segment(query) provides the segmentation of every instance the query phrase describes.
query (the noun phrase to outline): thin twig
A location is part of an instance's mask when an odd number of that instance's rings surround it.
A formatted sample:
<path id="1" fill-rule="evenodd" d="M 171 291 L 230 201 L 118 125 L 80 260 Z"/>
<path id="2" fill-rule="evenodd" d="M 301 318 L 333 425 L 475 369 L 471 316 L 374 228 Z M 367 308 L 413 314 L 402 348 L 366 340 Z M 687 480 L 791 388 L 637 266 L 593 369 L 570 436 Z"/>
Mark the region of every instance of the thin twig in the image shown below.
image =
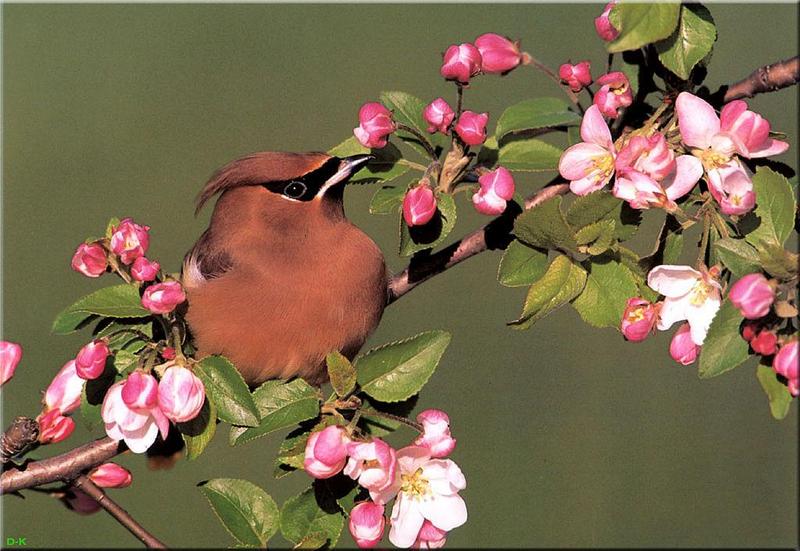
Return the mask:
<path id="1" fill-rule="evenodd" d="M 723 104 L 737 99 L 750 98 L 757 94 L 775 91 L 796 84 L 800 79 L 800 57 L 796 56 L 789 59 L 761 67 L 754 71 L 747 78 L 728 86 L 723 86 L 716 94 L 723 93 Z"/>

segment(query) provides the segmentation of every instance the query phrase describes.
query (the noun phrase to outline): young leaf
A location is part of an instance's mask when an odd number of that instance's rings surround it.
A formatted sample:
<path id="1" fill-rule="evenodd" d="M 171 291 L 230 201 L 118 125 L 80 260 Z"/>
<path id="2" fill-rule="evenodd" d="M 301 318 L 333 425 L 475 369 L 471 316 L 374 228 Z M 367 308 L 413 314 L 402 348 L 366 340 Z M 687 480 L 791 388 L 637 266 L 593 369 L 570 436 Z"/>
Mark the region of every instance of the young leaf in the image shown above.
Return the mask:
<path id="1" fill-rule="evenodd" d="M 376 191 L 372 198 L 369 207 L 370 214 L 392 214 L 398 212 L 401 208 L 404 196 L 407 190 L 407 186 L 399 185 L 394 185 L 390 186 L 384 186 Z"/>
<path id="2" fill-rule="evenodd" d="M 544 97 L 527 100 L 508 107 L 498 119 L 495 134 L 500 140 L 509 133 L 561 126 L 577 126 L 582 119 L 577 113 L 570 111 L 567 103 L 559 98 Z"/>
<path id="3" fill-rule="evenodd" d="M 529 290 L 520 317 L 507 324 L 516 329 L 525 329 L 557 308 L 567 303 L 581 293 L 585 284 L 587 275 L 583 268 L 576 265 L 563 255 L 559 255 L 553 260 L 544 276 L 532 285 Z"/>
<path id="4" fill-rule="evenodd" d="M 223 421 L 236 425 L 255 426 L 259 425 L 259 412 L 246 384 L 241 375 L 227 359 L 221 356 L 207 356 L 195 365 L 194 372 L 204 383 L 207 396 L 211 399 L 216 407 L 218 417 Z"/>
<path id="5" fill-rule="evenodd" d="M 709 329 L 701 350 L 698 369 L 700 378 L 711 378 L 726 372 L 740 365 L 750 357 L 748 343 L 740 336 L 739 328 L 743 318 L 740 312 L 727 298 L 714 318 Z"/>
<path id="6" fill-rule="evenodd" d="M 93 315 L 116 318 L 140 318 L 152 315 L 149 311 L 142 307 L 138 289 L 135 285 L 123 284 L 101 289 L 83 297 L 61 312 L 56 318 L 52 327 L 53 332 L 59 334 L 66 334 L 74 331 Z"/>
<path id="7" fill-rule="evenodd" d="M 338 351 L 327 354 L 326 363 L 329 376 L 332 385 L 337 395 L 341 397 L 346 395 L 355 388 L 356 380 L 356 373 L 350 361 Z"/>
<path id="8" fill-rule="evenodd" d="M 541 140 L 532 138 L 512 141 L 504 144 L 500 147 L 498 155 L 498 163 L 511 171 L 535 172 L 545 172 L 557 170 L 562 150 Z"/>
<path id="9" fill-rule="evenodd" d="M 560 248 L 570 251 L 577 251 L 577 244 L 573 230 L 566 221 L 560 207 L 562 199 L 560 196 L 556 196 L 531 209 L 525 211 L 514 221 L 514 235 L 521 241 L 529 245 L 549 249 Z"/>
<path id="10" fill-rule="evenodd" d="M 742 239 L 724 238 L 716 241 L 714 245 L 717 254 L 722 263 L 727 267 L 736 278 L 739 278 L 750 273 L 760 271 L 758 251 Z"/>
<path id="11" fill-rule="evenodd" d="M 344 519 L 334 501 L 333 507 L 326 503 L 324 509 L 318 502 L 314 487 L 307 489 L 300 494 L 286 501 L 281 511 L 280 529 L 286 539 L 294 543 L 299 543 L 311 534 L 318 532 L 324 533 L 327 539 L 329 548 L 333 548 L 336 544 L 341 533 L 344 523 Z"/>
<path id="12" fill-rule="evenodd" d="M 583 264 L 588 273 L 585 286 L 582 292 L 572 303 L 585 322 L 596 327 L 619 327 L 627 300 L 637 295 L 637 287 L 635 279 L 629 269 L 613 258 L 605 256 L 587 261 Z"/>
<path id="13" fill-rule="evenodd" d="M 444 241 L 455 225 L 457 216 L 456 205 L 452 196 L 444 193 L 437 196 L 437 212 L 427 224 L 410 228 L 406 224 L 402 216 L 400 216 L 400 232 L 399 255 L 406 257 L 422 250 L 434 248 Z"/>
<path id="14" fill-rule="evenodd" d="M 750 244 L 758 248 L 761 241 L 772 241 L 782 246 L 792 231 L 797 206 L 794 193 L 787 179 L 780 174 L 766 167 L 759 167 L 752 179 L 756 196 L 757 203 L 754 213 L 760 220 L 759 225 L 744 237 Z"/>
<path id="15" fill-rule="evenodd" d="M 578 244 L 578 250 L 592 256 L 596 256 L 602 254 L 610 248 L 614 241 L 614 233 L 616 225 L 614 219 L 606 218 L 582 228 L 576 234 L 576 241 Z"/>
<path id="16" fill-rule="evenodd" d="M 386 147 L 372 150 L 361 145 L 354 136 L 346 140 L 328 151 L 331 156 L 343 157 L 360 154 L 370 154 L 375 157 L 350 178 L 350 183 L 359 183 L 359 184 L 391 181 L 406 173 L 409 169 L 408 165 L 397 162 L 404 157 L 399 149 L 390 142 Z"/>
<path id="17" fill-rule="evenodd" d="M 220 478 L 201 483 L 199 489 L 208 500 L 213 510 L 227 531 L 242 545 L 265 547 L 268 540 L 276 533 L 280 523 L 280 514 L 277 506 L 272 497 L 259 487 L 246 480 Z"/>
<path id="18" fill-rule="evenodd" d="M 504 253 L 498 268 L 498 281 L 503 285 L 509 287 L 516 287 L 530 285 L 541 277 L 547 269 L 547 251 L 529 246 L 517 240 L 513 240 Z"/>
<path id="19" fill-rule="evenodd" d="M 771 367 L 761 364 L 757 368 L 756 374 L 757 378 L 768 398 L 770 410 L 773 417 L 777 420 L 781 420 L 785 418 L 789 411 L 792 400 L 792 396 L 786 385 L 778 381 L 775 371 Z"/>
<path id="20" fill-rule="evenodd" d="M 623 2 L 615 4 L 609 16 L 612 24 L 619 32 L 619 37 L 607 44 L 607 51 L 613 53 L 637 49 L 649 44 L 669 37 L 677 27 L 680 13 L 680 2 L 640 3 L 632 3 Z"/>
<path id="21" fill-rule="evenodd" d="M 710 53 L 717 38 L 717 33 L 713 18 L 709 10 L 700 4 L 686 4 L 681 7 L 679 24 L 670 37 L 655 44 L 659 59 L 664 66 L 683 80 L 689 80 L 692 68 Z"/>
<path id="22" fill-rule="evenodd" d="M 365 393 L 383 402 L 396 402 L 404 400 L 419 392 L 428 380 L 437 366 L 451 339 L 450 333 L 442 331 L 428 331 L 407 339 L 387 344 L 371 350 L 357 358 L 354 363 L 359 384 Z"/>
<path id="23" fill-rule="evenodd" d="M 214 405 L 207 397 L 204 402 L 201 410 L 195 418 L 189 421 L 177 424 L 178 429 L 182 435 L 186 448 L 188 460 L 193 460 L 200 456 L 213 438 L 216 432 L 217 422 L 217 413 Z"/>

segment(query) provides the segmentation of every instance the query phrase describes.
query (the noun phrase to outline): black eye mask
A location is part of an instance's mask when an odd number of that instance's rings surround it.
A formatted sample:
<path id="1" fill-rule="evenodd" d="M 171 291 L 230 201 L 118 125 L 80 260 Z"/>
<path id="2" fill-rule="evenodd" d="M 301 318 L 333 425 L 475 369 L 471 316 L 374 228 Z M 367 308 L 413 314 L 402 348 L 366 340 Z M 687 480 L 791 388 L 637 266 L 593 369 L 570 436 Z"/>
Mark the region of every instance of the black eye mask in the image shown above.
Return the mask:
<path id="1" fill-rule="evenodd" d="M 299 201 L 310 201 L 315 197 L 326 182 L 338 172 L 342 160 L 336 157 L 332 157 L 326 161 L 323 165 L 299 178 L 285 181 L 276 181 L 260 184 L 265 188 L 271 192 L 282 195 L 288 198 Z"/>

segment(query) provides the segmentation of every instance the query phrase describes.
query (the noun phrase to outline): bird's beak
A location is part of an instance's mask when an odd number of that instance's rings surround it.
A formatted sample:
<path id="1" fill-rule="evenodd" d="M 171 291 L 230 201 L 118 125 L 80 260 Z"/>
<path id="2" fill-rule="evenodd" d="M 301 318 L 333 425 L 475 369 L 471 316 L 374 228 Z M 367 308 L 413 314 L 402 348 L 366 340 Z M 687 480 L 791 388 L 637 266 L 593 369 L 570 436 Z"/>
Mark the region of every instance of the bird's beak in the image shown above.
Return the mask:
<path id="1" fill-rule="evenodd" d="M 323 196 L 327 190 L 336 185 L 345 181 L 369 161 L 376 157 L 368 154 L 360 154 L 347 157 L 341 158 L 338 171 L 325 182 L 317 196 Z"/>

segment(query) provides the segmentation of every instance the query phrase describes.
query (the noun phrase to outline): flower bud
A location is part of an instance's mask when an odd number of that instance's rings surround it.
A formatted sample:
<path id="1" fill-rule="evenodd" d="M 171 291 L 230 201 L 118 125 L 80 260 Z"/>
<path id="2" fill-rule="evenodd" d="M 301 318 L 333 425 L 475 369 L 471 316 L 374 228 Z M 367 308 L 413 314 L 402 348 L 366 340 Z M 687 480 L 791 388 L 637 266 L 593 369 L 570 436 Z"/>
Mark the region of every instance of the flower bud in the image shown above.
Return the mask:
<path id="1" fill-rule="evenodd" d="M 158 383 L 152 375 L 139 371 L 133 371 L 124 382 L 122 386 L 121 393 L 122 400 L 128 408 L 135 410 L 147 410 L 157 406 L 158 400 Z"/>
<path id="2" fill-rule="evenodd" d="M 790 380 L 798 378 L 798 340 L 795 339 L 785 344 L 781 347 L 773 360 L 773 367 L 774 371 Z"/>
<path id="3" fill-rule="evenodd" d="M 113 252 L 119 256 L 122 263 L 126 265 L 130 264 L 137 258 L 145 254 L 149 245 L 149 226 L 140 225 L 136 223 L 130 218 L 124 218 L 113 230 L 110 245 Z"/>
<path id="4" fill-rule="evenodd" d="M 88 477 L 93 483 L 102 488 L 124 488 L 129 486 L 132 482 L 132 476 L 130 472 L 124 468 L 112 462 L 102 464 L 89 472 Z"/>
<path id="5" fill-rule="evenodd" d="M 653 304 L 642 298 L 637 297 L 628 299 L 623 315 L 620 329 L 626 339 L 633 342 L 639 342 L 644 340 L 654 329 L 657 319 L 658 308 Z"/>
<path id="6" fill-rule="evenodd" d="M 176 356 L 175 348 L 171 347 L 164 347 L 161 353 L 162 358 L 168 361 L 170 360 L 174 360 Z"/>
<path id="7" fill-rule="evenodd" d="M 488 122 L 488 113 L 483 113 L 479 114 L 468 110 L 461 114 L 455 127 L 456 132 L 465 144 L 474 146 L 482 144 L 486 138 L 486 126 Z"/>
<path id="8" fill-rule="evenodd" d="M 77 373 L 75 360 L 71 360 L 64 365 L 56 375 L 46 390 L 44 400 L 45 410 L 59 409 L 62 414 L 66 414 L 70 413 L 79 407 L 83 388 L 85 381 Z"/>
<path id="9" fill-rule="evenodd" d="M 186 422 L 196 417 L 202 408 L 205 398 L 205 388 L 203 382 L 188 369 L 180 366 L 168 367 L 158 385 L 158 402 L 160 408 L 168 419 L 177 422 Z"/>
<path id="10" fill-rule="evenodd" d="M 347 459 L 347 446 L 350 440 L 345 430 L 341 426 L 332 425 L 320 431 L 313 432 L 309 438 L 305 450 L 304 469 L 312 478 L 322 479 L 329 478 L 340 472 L 343 468 Z"/>
<path id="11" fill-rule="evenodd" d="M 743 339 L 749 342 L 755 337 L 758 331 L 758 324 L 754 322 L 744 322 L 742 329 L 742 335 Z"/>
<path id="12" fill-rule="evenodd" d="M 74 430 L 75 424 L 71 418 L 62 415 L 62 412 L 58 409 L 51 409 L 41 414 L 36 418 L 39 425 L 39 443 L 46 444 L 56 443 L 64 440 L 70 436 Z"/>
<path id="13" fill-rule="evenodd" d="M 745 318 L 750 319 L 755 319 L 763 317 L 768 313 L 775 298 L 775 292 L 766 277 L 760 273 L 751 273 L 743 277 L 734 283 L 731 288 L 729 294 L 729 299 L 740 311 Z"/>
<path id="14" fill-rule="evenodd" d="M 88 277 L 97 278 L 105 272 L 107 265 L 107 260 L 106 253 L 102 246 L 96 243 L 87 244 L 82 242 L 78 247 L 72 259 L 71 263 L 72 269 Z"/>
<path id="15" fill-rule="evenodd" d="M 668 175 L 676 170 L 677 164 L 674 153 L 670 148 L 662 133 L 656 133 L 651 136 L 634 136 L 618 154 L 615 163 L 615 169 L 621 172 L 632 169 L 660 182 L 665 179 Z"/>
<path id="16" fill-rule="evenodd" d="M 569 63 L 562 64 L 559 69 L 559 76 L 562 81 L 569 86 L 573 92 L 579 92 L 585 87 L 591 84 L 592 80 L 589 61 L 583 61 L 573 65 Z"/>
<path id="17" fill-rule="evenodd" d="M 135 259 L 131 267 L 131 275 L 134 280 L 144 282 L 148 282 L 154 280 L 160 268 L 160 264 L 157 262 L 148 260 L 146 257 L 142 256 Z"/>
<path id="18" fill-rule="evenodd" d="M 777 347 L 777 337 L 774 332 L 764 329 L 759 332 L 750 342 L 750 345 L 754 352 L 763 356 L 769 356 L 775 354 Z"/>
<path id="19" fill-rule="evenodd" d="M 594 21 L 596 32 L 601 39 L 607 42 L 611 41 L 617 38 L 619 32 L 611 23 L 609 17 L 610 12 L 617 0 L 613 0 L 607 4 L 603 12 Z"/>
<path id="20" fill-rule="evenodd" d="M 795 378 L 787 380 L 787 386 L 790 393 L 793 397 L 797 397 L 800 392 L 800 378 Z"/>
<path id="21" fill-rule="evenodd" d="M 474 43 L 480 53 L 481 59 L 481 70 L 485 73 L 490 73 L 505 74 L 517 67 L 522 61 L 522 56 L 518 44 L 503 36 L 492 33 L 487 33 L 478 37 Z"/>
<path id="22" fill-rule="evenodd" d="M 444 412 L 436 409 L 428 409 L 417 415 L 416 419 L 423 427 L 423 433 L 414 441 L 414 445 L 424 447 L 429 449 L 431 457 L 438 458 L 443 458 L 450 454 L 456 447 L 456 439 L 451 437 L 449 416 Z"/>
<path id="23" fill-rule="evenodd" d="M 427 132 L 432 133 L 439 132 L 446 134 L 450 125 L 453 120 L 455 115 L 453 110 L 443 98 L 439 97 L 426 106 L 423 112 L 423 117 L 428 124 Z"/>
<path id="24" fill-rule="evenodd" d="M 350 512 L 349 526 L 349 530 L 354 540 L 359 548 L 373 548 L 382 538 L 385 526 L 384 506 L 370 501 L 366 501 L 357 504 Z"/>
<path id="25" fill-rule="evenodd" d="M 493 215 L 498 215 L 505 211 L 506 207 L 507 201 L 512 199 L 515 191 L 515 183 L 510 171 L 503 167 L 498 167 L 496 170 L 485 173 L 479 177 L 480 190 L 473 195 L 472 199 L 475 209 L 482 214 Z"/>
<path id="26" fill-rule="evenodd" d="M 79 514 L 84 515 L 88 515 L 99 511 L 101 507 L 98 502 L 83 491 L 72 488 L 71 487 L 62 499 L 63 503 L 70 509 Z"/>
<path id="27" fill-rule="evenodd" d="M 404 220 L 409 227 L 423 225 L 429 222 L 433 217 L 437 209 L 437 203 L 436 198 L 431 188 L 426 183 L 421 184 L 408 190 L 403 200 L 402 208 Z"/>
<path id="28" fill-rule="evenodd" d="M 669 351 L 673 360 L 683 365 L 691 365 L 696 359 L 701 347 L 695 344 L 691 337 L 689 323 L 684 323 L 676 332 L 673 337 L 670 344 Z"/>
<path id="29" fill-rule="evenodd" d="M 446 80 L 454 80 L 465 84 L 469 82 L 470 78 L 480 72 L 482 61 L 480 51 L 473 45 L 469 43 L 463 43 L 459 45 L 451 45 L 446 51 L 443 57 L 443 63 L 440 69 L 440 73 Z"/>
<path id="30" fill-rule="evenodd" d="M 370 102 L 362 105 L 359 111 L 359 126 L 354 129 L 354 134 L 359 142 L 365 147 L 374 148 L 384 148 L 387 144 L 387 136 L 394 132 L 396 128 L 391 111 L 381 104 L 376 102 Z"/>
<path id="31" fill-rule="evenodd" d="M 168 281 L 149 286 L 144 292 L 141 301 L 142 305 L 151 312 L 157 314 L 165 314 L 174 310 L 176 306 L 187 299 L 180 283 L 176 281 Z"/>
<path id="32" fill-rule="evenodd" d="M 18 344 L 6 341 L 0 341 L 0 385 L 4 384 L 13 377 L 22 355 L 22 347 Z"/>
<path id="33" fill-rule="evenodd" d="M 438 528 L 426 519 L 423 523 L 416 540 L 412 547 L 422 549 L 432 549 L 441 548 L 445 545 L 446 541 L 447 532 Z"/>
<path id="34" fill-rule="evenodd" d="M 623 72 L 615 71 L 599 77 L 596 81 L 600 88 L 595 95 L 593 102 L 599 109 L 603 115 L 609 118 L 615 118 L 619 116 L 619 109 L 627 107 L 631 105 L 633 101 L 633 94 L 627 77 Z"/>
<path id="35" fill-rule="evenodd" d="M 77 375 L 84 379 L 89 380 L 98 378 L 104 372 L 106 360 L 110 354 L 110 351 L 107 344 L 104 340 L 94 340 L 83 347 L 78 353 L 75 360 Z"/>

